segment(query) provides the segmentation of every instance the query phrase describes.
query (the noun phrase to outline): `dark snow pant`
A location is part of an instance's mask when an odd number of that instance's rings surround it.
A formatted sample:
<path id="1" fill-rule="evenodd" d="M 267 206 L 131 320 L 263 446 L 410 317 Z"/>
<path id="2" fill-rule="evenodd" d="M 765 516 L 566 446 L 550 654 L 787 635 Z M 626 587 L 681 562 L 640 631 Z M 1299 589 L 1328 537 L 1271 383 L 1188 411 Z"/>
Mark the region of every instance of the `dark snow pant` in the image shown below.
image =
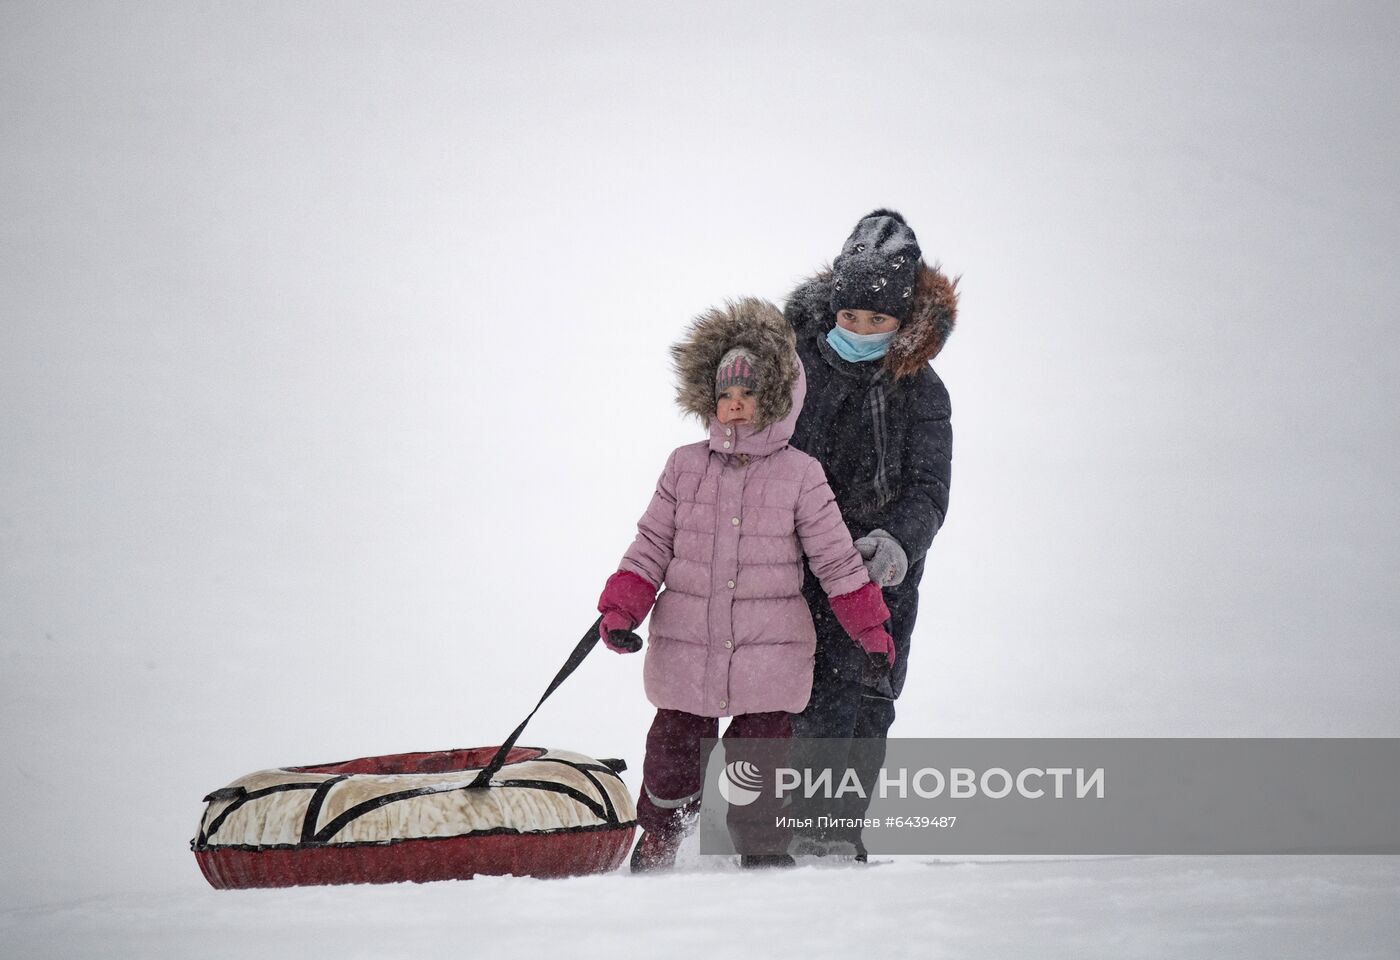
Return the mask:
<path id="1" fill-rule="evenodd" d="M 802 588 L 812 613 L 817 636 L 812 697 L 804 711 L 794 717 L 792 765 L 796 769 L 832 767 L 836 784 L 848 768 L 856 772 L 866 797 L 850 791 L 829 800 L 823 791 L 810 798 L 795 794 L 789 816 L 812 825 L 800 827 L 798 833 L 821 840 L 844 840 L 859 844 L 860 831 L 846 827 L 818 825 L 821 817 L 844 820 L 864 818 L 885 756 L 884 741 L 895 718 L 895 700 L 902 688 L 918 602 L 918 583 L 923 571 L 923 560 L 914 565 L 903 585 L 883 592 L 892 617 L 888 625 L 896 646 L 898 660 L 892 676 L 880 678 L 871 674 L 867 655 L 841 628 L 810 570 Z M 811 743 L 815 738 L 827 741 L 862 740 L 861 744 Z"/>
<path id="2" fill-rule="evenodd" d="M 674 837 L 682 836 L 698 811 L 704 787 L 703 779 L 707 757 L 702 755 L 701 740 L 718 737 L 718 719 L 673 710 L 659 709 L 648 733 L 641 796 L 637 806 L 638 823 L 644 830 Z M 786 741 L 790 740 L 792 713 L 767 712 L 734 716 L 723 736 L 728 760 L 749 759 L 766 772 L 786 762 Z M 737 850 L 742 853 L 773 853 L 785 851 L 788 835 L 773 826 L 779 810 L 768 779 L 758 800 L 746 805 L 728 804 L 727 822 Z M 781 744 L 743 745 L 746 740 L 785 741 Z"/>
<path id="3" fill-rule="evenodd" d="M 834 786 L 840 784 L 848 768 L 857 776 L 865 796 L 849 790 L 832 797 L 822 790 L 807 798 L 800 789 L 793 796 L 790 817 L 803 825 L 796 829 L 800 835 L 823 841 L 849 841 L 862 851 L 860 828 L 823 823 L 822 818 L 839 821 L 864 819 L 885 757 L 885 739 L 895 717 L 895 702 L 858 682 L 830 682 L 814 687 L 813 697 L 805 711 L 793 719 L 795 741 L 792 750 L 792 766 L 798 770 L 812 769 L 815 777 L 824 769 L 831 769 Z M 864 668 L 865 654 L 847 638 L 845 643 L 856 651 L 857 658 L 847 658 L 844 647 L 838 657 L 847 661 L 857 677 Z M 823 669 L 823 658 L 819 651 L 816 667 Z"/>

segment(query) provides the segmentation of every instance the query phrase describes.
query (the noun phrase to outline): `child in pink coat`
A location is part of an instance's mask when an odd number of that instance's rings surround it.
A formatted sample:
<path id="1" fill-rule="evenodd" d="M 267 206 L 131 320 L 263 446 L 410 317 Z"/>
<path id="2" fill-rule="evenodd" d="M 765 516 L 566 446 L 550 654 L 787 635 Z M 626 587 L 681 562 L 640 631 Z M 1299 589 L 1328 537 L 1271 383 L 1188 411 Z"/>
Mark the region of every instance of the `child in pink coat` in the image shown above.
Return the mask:
<path id="1" fill-rule="evenodd" d="M 699 803 L 704 775 L 700 740 L 717 735 L 719 717 L 732 717 L 725 739 L 787 739 L 792 715 L 804 709 L 810 696 L 816 636 L 802 588 L 804 556 L 843 627 L 866 652 L 892 665 L 895 648 L 884 625 L 889 615 L 878 587 L 871 583 L 818 461 L 788 444 L 805 394 L 805 376 L 796 354 L 792 330 L 777 308 L 763 300 L 746 299 L 700 316 L 672 351 L 679 377 L 678 404 L 709 425 L 709 440 L 681 447 L 670 455 L 634 540 L 600 597 L 601 635 L 610 648 L 624 653 L 628 634 L 651 612 L 644 676 L 647 697 L 659 709 L 648 734 L 638 819 L 644 833 L 631 859 L 633 871 L 669 868 Z M 792 862 L 783 854 L 743 857 L 746 866 Z"/>

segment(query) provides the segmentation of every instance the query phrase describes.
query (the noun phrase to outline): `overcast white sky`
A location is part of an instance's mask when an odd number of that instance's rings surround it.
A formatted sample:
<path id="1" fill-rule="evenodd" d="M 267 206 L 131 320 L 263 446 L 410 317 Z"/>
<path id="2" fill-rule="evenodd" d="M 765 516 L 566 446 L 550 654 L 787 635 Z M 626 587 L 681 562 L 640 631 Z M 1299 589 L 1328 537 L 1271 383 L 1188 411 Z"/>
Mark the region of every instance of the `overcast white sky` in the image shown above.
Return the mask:
<path id="1" fill-rule="evenodd" d="M 896 736 L 1399 736 L 1400 354 L 1395 335 L 1400 219 L 1397 9 L 1379 4 L 844 4 L 14 3 L 0 4 L 0 706 L 7 815 L 0 824 L 6 902 L 102 888 L 105 866 L 150 889 L 202 884 L 187 849 L 206 791 L 259 767 L 496 742 L 522 717 L 585 626 L 671 448 L 700 436 L 674 409 L 666 348 L 692 314 L 728 296 L 776 299 L 833 255 L 858 216 L 879 205 L 904 211 L 928 255 L 964 279 L 960 326 L 936 366 L 953 395 L 955 435 L 951 516 L 933 551 Z M 639 662 L 601 652 L 543 710 L 526 740 L 640 763 L 647 720 Z"/>

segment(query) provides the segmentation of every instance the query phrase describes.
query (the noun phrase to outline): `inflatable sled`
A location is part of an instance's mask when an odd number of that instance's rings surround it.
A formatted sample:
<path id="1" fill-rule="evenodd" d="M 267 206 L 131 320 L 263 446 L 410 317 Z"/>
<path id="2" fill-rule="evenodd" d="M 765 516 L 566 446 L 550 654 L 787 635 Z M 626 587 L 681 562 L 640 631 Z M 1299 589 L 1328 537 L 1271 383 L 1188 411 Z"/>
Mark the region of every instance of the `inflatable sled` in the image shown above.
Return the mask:
<path id="1" fill-rule="evenodd" d="M 616 870 L 628 853 L 635 832 L 636 806 L 619 775 L 626 765 L 620 760 L 596 760 L 571 752 L 514 746 L 517 739 L 540 706 L 596 645 L 599 620 L 595 621 L 532 711 L 501 746 L 380 756 L 330 764 L 270 769 L 251 774 L 204 797 L 207 806 L 191 848 L 207 881 L 217 889 L 464 879 L 480 874 L 561 877 Z"/>
<path id="2" fill-rule="evenodd" d="M 635 829 L 635 807 L 620 774 L 620 761 L 599 761 L 570 752 L 518 747 L 510 749 L 498 774 L 483 789 L 471 786 L 498 748 L 486 748 L 373 757 L 339 763 L 259 771 L 211 794 L 192 848 L 204 876 L 214 888 L 231 888 L 466 879 L 478 874 L 561 877 L 615 870 L 627 855 Z"/>

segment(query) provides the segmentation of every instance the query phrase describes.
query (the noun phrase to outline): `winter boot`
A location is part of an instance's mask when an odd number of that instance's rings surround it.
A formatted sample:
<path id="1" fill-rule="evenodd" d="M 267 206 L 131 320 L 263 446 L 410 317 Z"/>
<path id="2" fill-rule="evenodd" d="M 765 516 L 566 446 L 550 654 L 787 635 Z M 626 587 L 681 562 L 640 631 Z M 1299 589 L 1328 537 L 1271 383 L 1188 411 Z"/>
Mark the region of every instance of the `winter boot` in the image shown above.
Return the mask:
<path id="1" fill-rule="evenodd" d="M 833 860 L 845 860 L 854 857 L 858 859 L 864 850 L 851 841 L 824 837 L 798 836 L 791 845 L 791 853 L 797 856 L 808 857 L 829 858 Z"/>
<path id="2" fill-rule="evenodd" d="M 632 873 L 661 872 L 673 869 L 684 834 L 680 832 L 664 831 L 644 831 L 641 838 L 631 854 L 630 867 Z"/>
<path id="3" fill-rule="evenodd" d="M 763 869 L 792 867 L 796 865 L 793 857 L 787 854 L 745 854 L 740 857 L 740 866 L 745 869 Z"/>

